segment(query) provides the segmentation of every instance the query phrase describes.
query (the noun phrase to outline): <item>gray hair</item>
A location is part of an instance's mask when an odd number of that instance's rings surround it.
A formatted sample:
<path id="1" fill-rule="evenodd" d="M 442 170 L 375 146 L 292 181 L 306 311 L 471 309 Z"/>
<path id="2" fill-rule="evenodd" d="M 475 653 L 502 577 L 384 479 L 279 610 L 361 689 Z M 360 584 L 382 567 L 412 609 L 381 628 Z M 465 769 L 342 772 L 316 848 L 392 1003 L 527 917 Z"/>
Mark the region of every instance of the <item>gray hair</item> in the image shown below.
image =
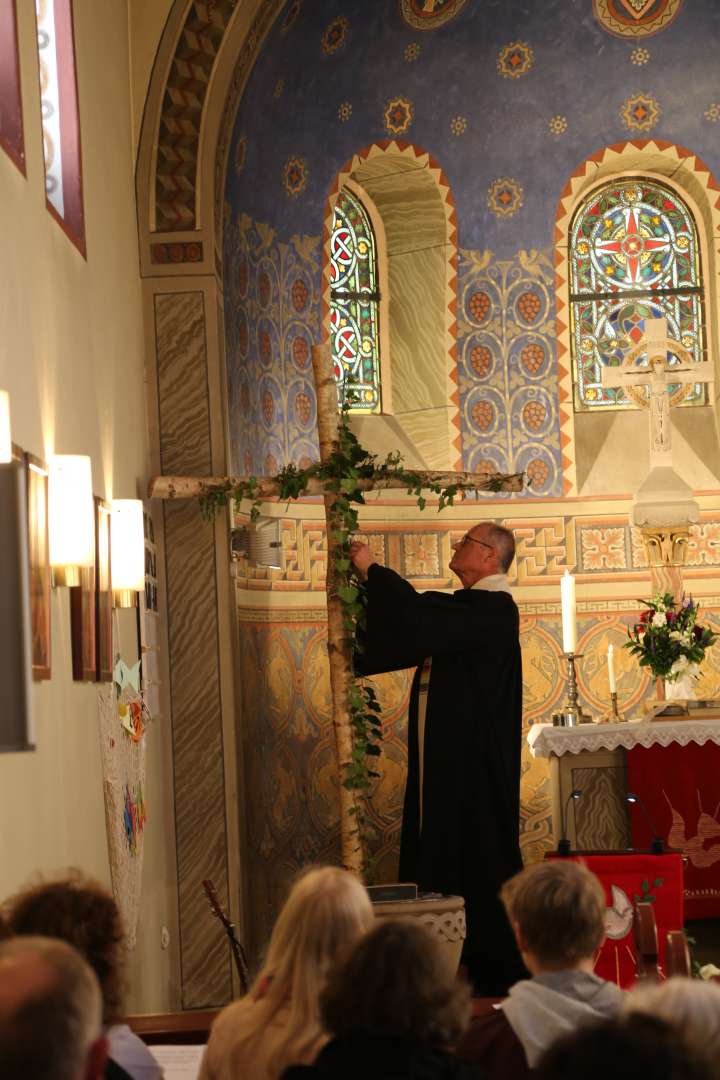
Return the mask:
<path id="1" fill-rule="evenodd" d="M 713 1077 L 720 1078 L 720 985 L 696 979 L 674 976 L 661 984 L 642 984 L 628 994 L 623 1011 L 627 1013 L 640 1013 L 661 1019 L 675 1029 L 692 1052 L 702 1058 L 709 1067 Z"/>
<path id="2" fill-rule="evenodd" d="M 6 995 L 0 994 L 0 1058 L 3 1080 L 73 1080 L 84 1075 L 89 1049 L 101 1034 L 102 1002 L 98 980 L 89 965 L 73 947 L 62 941 L 43 937 L 23 936 L 0 942 L 0 992 L 4 981 L 11 991 Z M 25 993 L 13 995 L 12 988 L 22 962 L 39 973 L 37 987 Z"/>
<path id="3" fill-rule="evenodd" d="M 487 531 L 486 535 L 496 551 L 501 569 L 505 573 L 510 567 L 515 556 L 515 539 L 511 530 L 503 526 L 492 523 L 487 523 Z"/>

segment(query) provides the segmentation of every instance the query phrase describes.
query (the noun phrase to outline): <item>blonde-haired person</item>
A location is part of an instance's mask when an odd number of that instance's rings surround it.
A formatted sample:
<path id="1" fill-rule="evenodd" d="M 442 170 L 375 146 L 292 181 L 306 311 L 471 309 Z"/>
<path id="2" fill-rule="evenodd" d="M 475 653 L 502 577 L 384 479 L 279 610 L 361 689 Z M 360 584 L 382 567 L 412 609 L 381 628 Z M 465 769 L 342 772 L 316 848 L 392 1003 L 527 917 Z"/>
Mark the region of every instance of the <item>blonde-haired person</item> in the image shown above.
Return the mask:
<path id="1" fill-rule="evenodd" d="M 720 984 L 677 976 L 662 983 L 640 984 L 627 995 L 623 1011 L 625 1015 L 641 1013 L 655 1017 L 666 1022 L 676 1030 L 689 1050 L 703 1060 L 714 1078 L 720 1078 Z"/>
<path id="2" fill-rule="evenodd" d="M 312 1062 L 328 1038 L 320 1019 L 319 1000 L 330 966 L 351 949 L 374 922 L 372 907 L 364 886 L 350 873 L 335 867 L 318 867 L 305 871 L 295 883 L 278 917 L 271 936 L 265 962 L 246 997 L 224 1009 L 213 1026 L 198 1080 L 230 1080 L 241 1076 L 245 1080 L 276 1080 L 289 1065 Z"/>
<path id="3" fill-rule="evenodd" d="M 456 1052 L 466 1059 L 481 1064 L 491 1078 L 521 1080 L 534 1069 L 545 1051 L 558 1037 L 616 1015 L 622 1006 L 623 994 L 616 986 L 593 974 L 595 955 L 605 937 L 605 894 L 599 879 L 582 864 L 569 860 L 554 859 L 528 866 L 503 885 L 500 894 L 524 962 L 533 977 L 516 983 L 497 1010 L 474 1021 Z"/>

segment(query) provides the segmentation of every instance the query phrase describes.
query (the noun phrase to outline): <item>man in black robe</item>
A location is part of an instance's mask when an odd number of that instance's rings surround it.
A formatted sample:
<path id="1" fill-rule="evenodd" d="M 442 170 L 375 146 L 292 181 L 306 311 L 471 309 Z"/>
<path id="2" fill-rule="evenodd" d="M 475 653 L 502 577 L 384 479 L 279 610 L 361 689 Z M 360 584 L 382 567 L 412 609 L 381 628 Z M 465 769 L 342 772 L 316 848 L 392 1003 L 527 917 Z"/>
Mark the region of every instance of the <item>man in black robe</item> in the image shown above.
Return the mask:
<path id="1" fill-rule="evenodd" d="M 351 548 L 352 563 L 368 585 L 367 625 L 357 671 L 367 675 L 417 666 L 410 699 L 408 735 L 408 770 L 401 840 L 399 880 L 416 881 L 422 890 L 464 896 L 469 931 L 462 957 L 478 994 L 502 995 L 514 981 L 526 975 L 498 894 L 501 884 L 523 867 L 519 847 L 519 795 L 521 740 L 522 680 L 518 610 L 509 592 L 506 573 L 514 556 L 514 537 L 508 529 L 486 522 L 475 526 L 455 545 L 450 565 L 464 587 L 451 595 L 437 592 L 420 593 L 393 571 L 376 563 L 368 546 L 357 541 Z"/>

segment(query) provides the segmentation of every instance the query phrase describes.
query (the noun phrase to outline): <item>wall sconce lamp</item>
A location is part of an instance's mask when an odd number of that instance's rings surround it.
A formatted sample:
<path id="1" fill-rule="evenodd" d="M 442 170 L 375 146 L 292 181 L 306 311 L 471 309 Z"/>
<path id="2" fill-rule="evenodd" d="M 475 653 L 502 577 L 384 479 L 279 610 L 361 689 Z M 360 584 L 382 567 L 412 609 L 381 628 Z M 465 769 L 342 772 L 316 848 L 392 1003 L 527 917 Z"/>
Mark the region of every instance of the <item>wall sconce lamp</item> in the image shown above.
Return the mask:
<path id="1" fill-rule="evenodd" d="M 6 464 L 12 462 L 12 444 L 10 418 L 9 397 L 8 392 L 4 390 L 0 390 L 0 463 Z"/>
<path id="2" fill-rule="evenodd" d="M 111 528 L 111 575 L 114 606 L 118 608 L 130 608 L 136 605 L 138 592 L 143 591 L 145 587 L 145 552 L 142 501 L 135 499 L 115 499 L 112 503 Z"/>
<path id="3" fill-rule="evenodd" d="M 95 558 L 95 528 L 92 486 L 91 461 L 88 456 L 74 455 L 53 455 L 49 463 L 48 516 L 49 520 L 49 553 L 54 586 L 78 586 L 81 581 L 81 570 L 93 566 Z"/>

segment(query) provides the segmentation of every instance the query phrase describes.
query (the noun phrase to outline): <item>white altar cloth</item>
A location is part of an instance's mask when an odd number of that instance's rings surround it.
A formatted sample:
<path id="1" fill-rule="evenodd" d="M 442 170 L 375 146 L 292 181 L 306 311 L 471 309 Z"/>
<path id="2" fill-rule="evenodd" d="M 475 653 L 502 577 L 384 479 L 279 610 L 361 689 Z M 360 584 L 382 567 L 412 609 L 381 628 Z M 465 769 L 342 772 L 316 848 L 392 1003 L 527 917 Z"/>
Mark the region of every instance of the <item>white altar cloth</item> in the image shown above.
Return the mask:
<path id="1" fill-rule="evenodd" d="M 700 720 L 667 720 L 648 722 L 623 722 L 612 724 L 583 724 L 572 728 L 556 727 L 551 724 L 533 724 L 526 738 L 531 752 L 536 757 L 560 756 L 566 753 L 595 752 L 602 750 L 630 749 L 636 746 L 648 747 L 658 744 L 665 747 L 674 742 L 683 747 L 693 742 L 703 746 L 708 741 L 720 745 L 720 719 Z"/>

